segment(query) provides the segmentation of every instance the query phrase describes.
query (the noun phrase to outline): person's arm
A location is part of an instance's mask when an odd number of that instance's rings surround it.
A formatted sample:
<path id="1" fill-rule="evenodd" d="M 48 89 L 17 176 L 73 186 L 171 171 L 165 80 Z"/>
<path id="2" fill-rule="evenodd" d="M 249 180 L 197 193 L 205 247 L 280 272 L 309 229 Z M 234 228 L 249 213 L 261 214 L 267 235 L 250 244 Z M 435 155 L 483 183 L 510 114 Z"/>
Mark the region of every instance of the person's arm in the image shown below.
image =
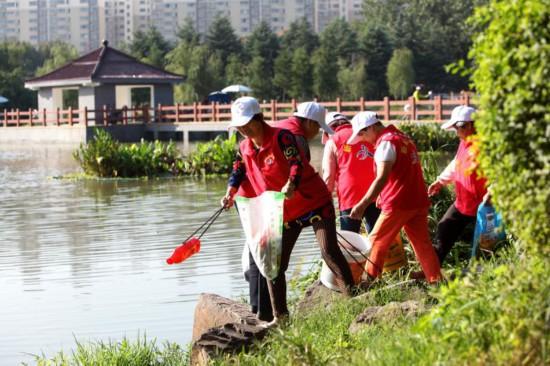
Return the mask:
<path id="1" fill-rule="evenodd" d="M 364 212 L 371 202 L 374 202 L 386 184 L 394 164 L 394 161 L 386 161 L 382 162 L 377 162 L 377 172 L 376 177 L 369 189 L 365 195 L 352 209 L 350 213 L 350 218 L 357 220 L 361 220 L 364 214 Z"/>
<path id="2" fill-rule="evenodd" d="M 286 198 L 291 199 L 300 182 L 303 171 L 303 164 L 299 149 L 293 134 L 286 130 L 281 130 L 279 133 L 278 140 L 279 146 L 289 165 L 290 171 L 288 179 L 285 185 L 282 187 L 281 192 L 284 193 Z"/>
<path id="3" fill-rule="evenodd" d="M 228 181 L 228 185 L 225 196 L 222 198 L 221 203 L 222 207 L 228 209 L 232 207 L 234 203 L 234 197 L 237 192 L 239 187 L 242 182 L 246 177 L 246 171 L 244 163 L 241 156 L 240 151 L 238 151 L 234 162 L 231 174 Z"/>
<path id="4" fill-rule="evenodd" d="M 436 195 L 441 189 L 443 187 L 451 183 L 452 183 L 456 167 L 456 156 L 447 166 L 443 171 L 437 178 L 436 181 L 431 184 L 428 188 L 428 195 L 431 196 Z"/>
<path id="5" fill-rule="evenodd" d="M 337 170 L 337 153 L 336 146 L 333 140 L 329 139 L 325 145 L 323 156 L 322 165 L 322 169 L 323 179 L 330 193 L 332 193 L 335 187 L 335 183 Z"/>

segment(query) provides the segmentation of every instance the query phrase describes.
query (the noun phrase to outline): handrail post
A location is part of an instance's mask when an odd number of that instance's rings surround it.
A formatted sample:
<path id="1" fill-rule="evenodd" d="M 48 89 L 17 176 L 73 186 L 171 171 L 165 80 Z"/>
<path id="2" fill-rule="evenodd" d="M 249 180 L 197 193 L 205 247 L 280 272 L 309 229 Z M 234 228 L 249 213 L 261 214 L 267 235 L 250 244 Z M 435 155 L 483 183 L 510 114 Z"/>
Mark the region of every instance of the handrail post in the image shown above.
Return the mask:
<path id="1" fill-rule="evenodd" d="M 359 108 L 361 113 L 362 112 L 365 110 L 365 100 L 363 96 L 361 96 L 359 101 L 360 105 Z"/>
<path id="2" fill-rule="evenodd" d="M 32 110 L 33 109 L 29 108 L 29 119 L 30 127 L 34 126 L 33 125 L 33 117 Z"/>
<path id="3" fill-rule="evenodd" d="M 442 113 L 442 101 L 441 96 L 437 95 L 439 96 L 435 96 L 434 100 L 434 104 L 435 118 L 437 122 L 441 122 L 443 120 Z"/>
<path id="4" fill-rule="evenodd" d="M 408 101 L 411 107 L 410 110 L 410 119 L 411 121 L 415 121 L 416 119 L 416 101 L 413 97 L 409 97 Z"/>
<path id="5" fill-rule="evenodd" d="M 73 111 L 71 105 L 68 110 L 69 116 L 69 125 L 72 126 L 73 124 Z"/>
<path id="6" fill-rule="evenodd" d="M 385 96 L 384 99 L 384 104 L 383 108 L 384 116 L 384 121 L 389 121 L 391 117 L 390 116 L 390 101 L 389 97 Z"/>
<path id="7" fill-rule="evenodd" d="M 7 127 L 8 119 L 8 114 L 7 109 L 4 109 L 4 122 L 3 120 L 4 127 Z"/>
<path id="8" fill-rule="evenodd" d="M 43 108 L 43 126 L 46 126 L 47 124 L 47 113 L 46 108 Z"/>
<path id="9" fill-rule="evenodd" d="M 157 104 L 157 110 L 155 114 L 156 119 L 157 123 L 161 123 L 163 121 L 162 118 L 162 106 L 159 102 L 159 104 Z"/>
<path id="10" fill-rule="evenodd" d="M 57 107 L 56 112 L 56 125 L 59 126 L 60 126 L 60 109 L 61 108 Z"/>
<path id="11" fill-rule="evenodd" d="M 213 101 L 211 104 L 212 111 L 211 116 L 211 122 L 216 122 L 217 120 L 217 106 L 216 102 Z"/>
<path id="12" fill-rule="evenodd" d="M 338 97 L 336 99 L 336 112 L 341 112 L 342 105 L 341 104 L 341 99 L 342 98 Z"/>
<path id="13" fill-rule="evenodd" d="M 198 120 L 198 115 L 197 102 L 193 102 L 193 118 L 194 122 L 197 122 Z"/>
<path id="14" fill-rule="evenodd" d="M 297 103 L 295 99 L 293 98 L 292 97 L 291 103 L 293 111 L 295 111 L 297 108 Z"/>
<path id="15" fill-rule="evenodd" d="M 180 112 L 179 108 L 180 104 L 178 103 L 176 103 L 176 121 L 174 122 L 179 122 L 180 118 Z"/>
<path id="16" fill-rule="evenodd" d="M 464 94 L 464 104 L 465 106 L 469 106 L 470 104 L 470 97 L 468 93 L 466 91 Z"/>
<path id="17" fill-rule="evenodd" d="M 16 110 L 16 126 L 19 127 L 20 125 L 20 111 L 18 107 Z"/>
<path id="18" fill-rule="evenodd" d="M 87 127 L 88 125 L 88 110 L 86 105 L 84 108 L 84 126 Z"/>
<path id="19" fill-rule="evenodd" d="M 276 120 L 276 101 L 273 99 L 271 99 L 270 107 L 271 109 L 271 118 L 272 122 L 275 122 Z"/>

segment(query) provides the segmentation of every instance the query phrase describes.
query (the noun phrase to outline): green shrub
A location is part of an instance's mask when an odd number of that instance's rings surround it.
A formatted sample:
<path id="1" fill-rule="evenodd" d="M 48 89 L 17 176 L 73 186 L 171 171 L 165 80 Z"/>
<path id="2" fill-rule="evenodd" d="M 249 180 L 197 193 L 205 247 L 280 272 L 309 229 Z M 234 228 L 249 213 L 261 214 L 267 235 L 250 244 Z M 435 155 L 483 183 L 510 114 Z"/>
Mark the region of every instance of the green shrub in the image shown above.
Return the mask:
<path id="1" fill-rule="evenodd" d="M 142 141 L 137 144 L 120 144 L 111 137 L 109 133 L 102 129 L 96 129 L 93 140 L 86 145 L 81 144 L 79 149 L 73 152 L 73 156 L 79 163 L 85 173 L 92 176 L 105 177 L 151 177 L 163 175 L 200 175 L 229 173 L 235 154 L 236 136 L 226 139 L 219 137 L 212 141 L 198 144 L 196 150 L 187 157 L 181 155 L 175 143 L 149 142 Z"/>
<path id="2" fill-rule="evenodd" d="M 453 131 L 442 130 L 440 124 L 434 123 L 421 123 L 417 124 L 413 123 L 402 123 L 397 127 L 403 132 L 413 139 L 417 147 L 418 151 L 424 152 L 425 151 L 433 151 L 438 150 L 451 152 L 455 153 L 458 146 L 459 140 L 455 132 Z"/>
<path id="3" fill-rule="evenodd" d="M 533 255 L 542 254 L 547 257 L 550 252 L 548 241 L 550 234 L 550 82 L 550 2 L 546 0 L 493 1 L 486 6 L 476 10 L 472 23 L 475 28 L 484 29 L 476 34 L 470 56 L 475 65 L 472 78 L 476 88 L 480 94 L 477 127 L 480 138 L 480 166 L 490 181 L 495 204 L 504 217 L 507 227 L 518 239 L 518 243 Z"/>

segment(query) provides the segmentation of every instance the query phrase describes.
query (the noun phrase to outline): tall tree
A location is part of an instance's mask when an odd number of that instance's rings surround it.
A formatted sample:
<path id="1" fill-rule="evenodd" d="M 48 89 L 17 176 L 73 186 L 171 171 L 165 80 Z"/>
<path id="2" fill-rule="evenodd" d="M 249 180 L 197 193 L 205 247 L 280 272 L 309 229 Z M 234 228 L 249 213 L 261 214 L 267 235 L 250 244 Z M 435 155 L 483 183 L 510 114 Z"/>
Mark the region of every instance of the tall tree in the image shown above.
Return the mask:
<path id="1" fill-rule="evenodd" d="M 289 88 L 292 80 L 292 76 L 290 71 L 292 67 L 292 53 L 287 49 L 283 48 L 276 59 L 274 65 L 274 70 L 273 85 L 278 89 L 277 93 L 281 98 L 282 100 L 286 100 L 289 95 Z"/>
<path id="2" fill-rule="evenodd" d="M 304 17 L 291 23 L 288 30 L 283 35 L 281 39 L 281 47 L 290 50 L 295 50 L 299 48 L 304 48 L 307 54 L 313 54 L 314 49 L 318 47 L 319 41 L 318 37 L 313 31 L 309 22 Z"/>
<path id="3" fill-rule="evenodd" d="M 17 108 L 26 109 L 32 107 L 36 107 L 37 103 L 36 92 L 29 90 L 24 87 L 25 80 L 34 76 L 36 69 L 44 62 L 44 55 L 28 43 L 20 42 L 1 42 L 0 47 L 0 94 L 8 99 L 8 103 L 2 104 L 1 108 Z"/>
<path id="4" fill-rule="evenodd" d="M 78 53 L 77 49 L 73 46 L 69 44 L 62 42 L 54 42 L 40 48 L 41 52 L 45 58 L 43 65 L 37 69 L 36 74 L 37 76 L 41 76 L 62 66 L 70 62 L 78 57 Z"/>
<path id="5" fill-rule="evenodd" d="M 139 30 L 135 33 L 132 41 L 128 46 L 130 53 L 141 61 L 152 65 L 161 68 L 165 66 L 167 62 L 165 58 L 166 54 L 171 50 L 171 45 L 164 39 L 162 35 L 155 27 L 151 27 L 146 32 Z"/>
<path id="6" fill-rule="evenodd" d="M 198 45 L 200 42 L 200 35 L 196 31 L 193 22 L 191 18 L 187 17 L 184 21 L 183 25 L 177 30 L 177 35 L 179 42 L 184 42 L 188 44 L 194 45 Z"/>
<path id="7" fill-rule="evenodd" d="M 254 96 L 261 100 L 267 100 L 273 97 L 273 88 L 272 83 L 271 70 L 267 61 L 261 56 L 258 55 L 253 58 L 251 62 L 248 66 L 248 70 L 247 74 L 248 84 L 253 90 Z"/>
<path id="8" fill-rule="evenodd" d="M 340 94 L 339 85 L 337 76 L 339 68 L 338 66 L 337 59 L 331 50 L 322 46 L 317 49 L 312 57 L 313 71 L 313 93 L 321 100 L 332 100 Z"/>
<path id="9" fill-rule="evenodd" d="M 413 65 L 414 57 L 412 51 L 406 48 L 401 48 L 394 51 L 389 63 L 387 71 L 387 81 L 390 93 L 396 98 L 403 99 L 407 96 L 415 80 L 415 72 Z"/>
<path id="10" fill-rule="evenodd" d="M 225 69 L 225 73 L 226 79 L 227 84 L 247 84 L 247 65 L 245 64 L 240 56 L 234 54 L 229 56 Z"/>
<path id="11" fill-rule="evenodd" d="M 337 18 L 330 22 L 320 35 L 320 46 L 323 47 L 327 50 L 331 50 L 332 57 L 345 60 L 346 64 L 350 64 L 357 50 L 357 35 L 348 22 L 342 18 Z"/>
<path id="12" fill-rule="evenodd" d="M 392 46 L 388 36 L 381 27 L 376 26 L 371 28 L 365 28 L 359 38 L 361 52 L 367 60 L 366 71 L 370 83 L 372 87 L 369 93 L 364 97 L 371 99 L 377 99 L 382 98 L 387 95 L 388 90 L 386 82 L 386 78 L 387 66 L 392 54 Z"/>
<path id="13" fill-rule="evenodd" d="M 341 67 L 338 76 L 342 97 L 351 100 L 356 100 L 361 97 L 365 97 L 371 93 L 372 93 L 373 87 L 372 83 L 368 80 L 367 67 L 367 62 L 362 58 L 361 58 L 348 67 Z"/>
<path id="14" fill-rule="evenodd" d="M 246 39 L 246 49 L 248 54 L 253 58 L 258 56 L 262 57 L 267 65 L 267 68 L 271 71 L 269 72 L 272 76 L 274 63 L 279 50 L 279 40 L 277 36 L 265 21 L 262 21 L 254 30 L 250 36 Z"/>
<path id="15" fill-rule="evenodd" d="M 295 49 L 292 55 L 291 78 L 290 83 L 289 94 L 291 97 L 303 100 L 310 99 L 312 95 L 312 88 L 313 84 L 312 75 L 312 68 L 310 62 L 310 56 L 305 47 L 301 47 L 296 49 Z"/>
<path id="16" fill-rule="evenodd" d="M 224 17 L 217 17 L 211 25 L 206 36 L 206 44 L 210 50 L 219 54 L 223 65 L 226 65 L 228 59 L 231 54 L 242 55 L 243 49 L 241 42 L 237 36 L 228 18 Z"/>

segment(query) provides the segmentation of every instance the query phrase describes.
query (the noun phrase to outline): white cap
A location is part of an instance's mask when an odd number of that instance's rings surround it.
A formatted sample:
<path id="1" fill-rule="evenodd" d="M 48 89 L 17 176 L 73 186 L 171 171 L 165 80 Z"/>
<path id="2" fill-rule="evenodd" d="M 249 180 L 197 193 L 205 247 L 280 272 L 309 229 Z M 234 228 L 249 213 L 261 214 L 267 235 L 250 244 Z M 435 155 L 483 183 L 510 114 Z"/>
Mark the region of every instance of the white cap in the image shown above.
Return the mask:
<path id="1" fill-rule="evenodd" d="M 260 106 L 258 102 L 255 98 L 246 96 L 245 97 L 241 97 L 234 101 L 231 107 L 231 121 L 228 127 L 240 127 L 246 125 L 252 118 L 255 114 L 261 113 Z"/>
<path id="2" fill-rule="evenodd" d="M 334 134 L 334 132 L 325 122 L 325 108 L 321 105 L 315 102 L 305 102 L 301 103 L 297 106 L 297 110 L 294 114 L 294 116 L 300 117 L 316 121 L 319 125 L 326 133 L 330 134 Z"/>
<path id="3" fill-rule="evenodd" d="M 371 111 L 364 111 L 360 112 L 353 117 L 351 121 L 352 127 L 352 133 L 350 137 L 346 143 L 351 145 L 357 143 L 359 139 L 358 140 L 358 135 L 361 130 L 365 128 L 369 127 L 379 122 L 376 113 Z"/>
<path id="4" fill-rule="evenodd" d="M 457 122 L 472 122 L 473 120 L 472 115 L 476 110 L 472 107 L 462 105 L 454 108 L 451 115 L 451 119 L 443 124 L 441 127 L 443 129 L 449 129 L 453 127 Z"/>
<path id="5" fill-rule="evenodd" d="M 327 113 L 325 117 L 325 122 L 330 128 L 330 125 L 338 120 L 345 119 L 343 120 L 349 121 L 349 119 L 344 115 L 339 112 L 329 112 L 331 113 Z"/>

